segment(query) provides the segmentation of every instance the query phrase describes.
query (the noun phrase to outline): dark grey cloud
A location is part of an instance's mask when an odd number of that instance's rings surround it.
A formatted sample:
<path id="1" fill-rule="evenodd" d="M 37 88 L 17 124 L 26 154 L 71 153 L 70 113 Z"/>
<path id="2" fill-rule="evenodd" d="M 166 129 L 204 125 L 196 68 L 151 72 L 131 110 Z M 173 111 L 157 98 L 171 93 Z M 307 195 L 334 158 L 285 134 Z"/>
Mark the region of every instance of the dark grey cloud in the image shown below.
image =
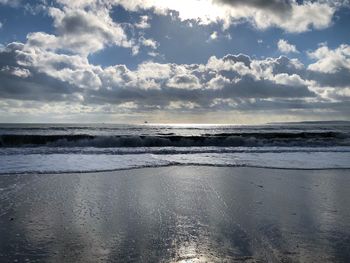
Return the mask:
<path id="1" fill-rule="evenodd" d="M 2 50 L 0 50 L 0 66 L 1 68 L 5 66 L 18 66 L 17 60 L 16 57 L 18 55 L 17 51 L 19 51 L 23 49 L 25 44 L 14 42 L 9 44 Z"/>
<path id="2" fill-rule="evenodd" d="M 44 74 L 34 73 L 33 76 L 24 79 L 20 77 L 7 75 L 0 73 L 1 84 L 0 93 L 1 98 L 21 100 L 30 100 L 46 102 L 53 101 L 73 101 L 73 97 L 68 96 L 74 93 L 81 91 L 79 88 L 72 86 L 68 83 L 57 80 Z"/>
<path id="3" fill-rule="evenodd" d="M 294 86 L 277 84 L 269 80 L 257 80 L 247 75 L 236 83 L 230 83 L 220 89 L 200 88 L 202 89 L 182 88 L 172 88 L 160 82 L 161 88 L 157 89 L 141 90 L 136 87 L 129 88 L 117 87 L 113 87 L 110 89 L 105 89 L 90 91 L 87 99 L 89 103 L 107 103 L 118 104 L 131 101 L 141 105 L 165 107 L 172 101 L 182 101 L 195 103 L 207 109 L 214 99 L 237 99 L 266 98 L 304 98 L 313 97 L 317 96 L 305 86 Z M 180 75 L 180 79 L 186 79 L 186 84 L 188 84 L 188 79 Z"/>
<path id="4" fill-rule="evenodd" d="M 222 98 L 233 98 L 237 97 L 244 98 L 299 98 L 314 97 L 317 95 L 310 91 L 307 86 L 296 86 L 277 84 L 270 80 L 262 79 L 264 80 L 255 80 L 251 75 L 246 75 L 241 78 L 237 83 L 230 84 L 222 89 L 220 93 Z"/>
<path id="5" fill-rule="evenodd" d="M 314 72 L 309 70 L 297 60 L 284 57 L 254 60 L 244 54 L 234 55 L 228 55 L 221 58 L 211 57 L 207 64 L 180 65 L 174 64 L 160 64 L 152 62 L 146 62 L 134 70 L 130 70 L 124 65 L 117 65 L 113 67 L 103 68 L 89 64 L 87 60 L 78 56 L 57 54 L 53 52 L 37 49 L 18 43 L 11 43 L 0 51 L 0 99 L 10 99 L 22 101 L 53 102 L 61 102 L 89 106 L 93 108 L 124 105 L 130 103 L 137 108 L 133 111 L 168 110 L 173 106 L 177 104 L 179 109 L 188 105 L 196 106 L 187 110 L 196 111 L 223 109 L 232 110 L 270 110 L 313 109 L 325 107 L 329 107 L 333 110 L 346 111 L 346 102 L 349 98 L 346 92 L 338 92 L 330 88 L 328 97 L 332 99 L 332 103 L 308 86 L 308 77 L 316 81 L 318 87 L 325 86 L 325 80 Z"/>
<path id="6" fill-rule="evenodd" d="M 242 62 L 245 66 L 250 67 L 251 62 L 251 58 L 249 56 L 242 54 L 235 55 L 229 54 L 227 55 L 226 55 L 221 59 L 225 62 L 229 61 L 234 63 L 238 62 Z"/>
<path id="7" fill-rule="evenodd" d="M 102 24 L 98 22 L 94 16 L 90 16 L 88 13 L 80 11 L 70 11 L 72 12 L 67 12 L 60 22 L 57 24 L 57 28 L 61 35 L 72 35 L 73 37 L 77 35 L 87 34 L 91 35 L 100 36 L 105 39 L 113 40 L 113 33 L 108 26 Z"/>
<path id="8" fill-rule="evenodd" d="M 308 71 L 306 75 L 307 78 L 313 80 L 318 81 L 316 82 L 320 84 L 320 86 L 333 87 L 349 87 L 350 85 L 350 70 L 346 68 L 340 68 L 334 73 L 329 73 L 313 71 Z"/>
<path id="9" fill-rule="evenodd" d="M 228 5 L 235 7 L 240 6 L 245 6 L 252 7 L 260 9 L 265 9 L 280 13 L 285 13 L 290 11 L 292 7 L 291 2 L 290 0 L 238 0 L 214 0 L 215 2 Z"/>
<path id="10" fill-rule="evenodd" d="M 200 88 L 200 86 L 199 81 L 197 77 L 191 74 L 178 74 L 180 75 L 176 75 L 168 81 L 167 85 L 174 88 L 187 89 L 195 89 Z"/>
<path id="11" fill-rule="evenodd" d="M 275 74 L 285 73 L 290 75 L 295 74 L 302 76 L 304 76 L 305 72 L 305 69 L 303 65 L 298 61 L 294 59 L 289 59 L 288 57 L 284 56 L 280 56 L 280 57 L 275 59 L 273 58 L 267 59 L 261 62 L 260 65 L 264 68 L 272 67 L 272 73 Z"/>
<path id="12" fill-rule="evenodd" d="M 300 115 L 304 116 L 307 115 L 320 114 L 325 117 L 328 115 L 334 115 L 334 117 L 339 118 L 341 117 L 346 118 L 350 112 L 349 102 L 339 101 L 341 102 L 329 102 L 311 101 L 307 103 L 303 100 L 266 100 L 260 99 L 253 102 L 247 101 L 243 103 L 239 104 L 238 109 L 245 112 L 253 111 L 257 109 L 268 112 L 275 112 L 278 114 L 288 114 L 292 110 L 294 115 Z M 327 109 L 327 111 L 324 110 Z"/>
<path id="13" fill-rule="evenodd" d="M 49 101 L 63 101 L 71 98 L 68 95 L 78 92 L 82 92 L 81 89 L 66 82 L 49 76 L 47 74 L 38 72 L 37 68 L 29 67 L 25 67 L 20 64 L 19 61 L 23 61 L 23 57 L 21 52 L 24 48 L 23 44 L 17 43 L 10 43 L 4 50 L 0 52 L 0 98 L 20 100 Z M 22 71 L 28 74 L 21 74 Z"/>

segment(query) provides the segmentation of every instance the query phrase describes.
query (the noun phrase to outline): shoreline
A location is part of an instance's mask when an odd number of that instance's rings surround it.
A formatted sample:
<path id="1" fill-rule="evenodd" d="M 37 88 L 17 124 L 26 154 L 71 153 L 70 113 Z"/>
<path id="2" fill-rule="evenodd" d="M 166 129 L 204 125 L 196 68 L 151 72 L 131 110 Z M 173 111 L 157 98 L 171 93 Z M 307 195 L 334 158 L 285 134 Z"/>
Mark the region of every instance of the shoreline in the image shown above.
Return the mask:
<path id="1" fill-rule="evenodd" d="M 350 224 L 350 198 L 347 187 L 350 183 L 350 170 L 293 170 L 239 167 L 183 166 L 156 167 L 107 172 L 84 173 L 8 175 L 0 177 L 0 262 L 26 261 L 71 262 L 126 262 L 150 261 L 167 262 L 205 262 L 229 262 L 233 261 L 252 262 L 260 261 L 265 262 L 345 262 L 350 260 Z"/>
<path id="2" fill-rule="evenodd" d="M 280 170 L 303 171 L 326 171 L 339 170 L 350 171 L 350 167 L 348 168 L 341 167 L 319 168 L 296 168 L 268 167 L 248 165 L 232 165 L 222 164 L 224 165 L 216 164 L 189 164 L 174 164 L 151 166 L 145 166 L 126 168 L 121 168 L 102 170 L 80 171 L 46 171 L 40 172 L 42 171 L 24 172 L 10 172 L 12 173 L 4 172 L 5 173 L 0 172 L 0 176 L 23 175 L 48 175 L 71 174 L 93 174 L 114 172 L 125 171 L 130 171 L 144 169 L 152 169 L 172 167 L 201 167 L 234 168 L 239 168 L 237 169 L 243 168 L 275 170 Z"/>

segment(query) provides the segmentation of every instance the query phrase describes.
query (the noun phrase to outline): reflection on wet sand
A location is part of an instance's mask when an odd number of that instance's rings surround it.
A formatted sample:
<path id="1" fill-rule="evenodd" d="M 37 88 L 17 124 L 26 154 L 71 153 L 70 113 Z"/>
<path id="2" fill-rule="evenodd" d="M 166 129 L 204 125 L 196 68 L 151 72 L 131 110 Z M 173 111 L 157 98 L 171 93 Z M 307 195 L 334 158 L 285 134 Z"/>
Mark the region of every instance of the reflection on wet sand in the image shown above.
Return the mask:
<path id="1" fill-rule="evenodd" d="M 93 174 L 77 174 L 1 176 L 0 181 L 0 256 L 1 262 L 88 262 L 233 262 L 345 262 L 350 260 L 350 209 L 348 205 L 350 199 L 347 190 L 350 180 L 348 170 L 309 171 L 275 170 L 246 168 L 185 167 L 168 167 Z"/>

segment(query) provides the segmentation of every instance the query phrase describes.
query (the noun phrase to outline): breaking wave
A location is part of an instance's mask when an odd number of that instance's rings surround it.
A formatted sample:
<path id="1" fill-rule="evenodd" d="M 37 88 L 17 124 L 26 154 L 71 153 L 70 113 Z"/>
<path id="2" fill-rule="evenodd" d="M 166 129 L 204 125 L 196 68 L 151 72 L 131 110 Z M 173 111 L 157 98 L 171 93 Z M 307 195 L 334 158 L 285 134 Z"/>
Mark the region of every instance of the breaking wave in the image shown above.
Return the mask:
<path id="1" fill-rule="evenodd" d="M 269 146 L 292 147 L 319 147 L 342 146 L 350 146 L 350 134 L 341 132 L 331 132 L 295 132 L 289 133 L 285 132 L 257 133 L 237 133 L 209 134 L 197 136 L 158 135 L 160 136 L 146 135 L 137 136 L 133 135 L 104 136 L 102 135 L 37 135 L 15 134 L 8 134 L 0 135 L 0 147 L 37 147 L 41 146 L 54 147 L 94 147 L 98 148 L 139 147 L 206 147 L 210 146 L 221 147 L 262 147 Z"/>

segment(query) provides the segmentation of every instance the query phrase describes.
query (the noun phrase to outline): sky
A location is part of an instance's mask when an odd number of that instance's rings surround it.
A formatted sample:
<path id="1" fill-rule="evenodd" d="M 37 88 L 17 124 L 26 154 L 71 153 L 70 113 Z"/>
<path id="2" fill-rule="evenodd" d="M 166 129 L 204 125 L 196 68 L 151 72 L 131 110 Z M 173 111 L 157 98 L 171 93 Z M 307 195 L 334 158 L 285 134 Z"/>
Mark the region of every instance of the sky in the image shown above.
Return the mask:
<path id="1" fill-rule="evenodd" d="M 346 0 L 250 0 L 70 0 L 0 0 L 0 122 L 53 122 L 68 123 L 75 122 L 142 123 L 146 120 L 155 123 L 213 123 L 248 124 L 283 121 L 330 120 L 350 120 L 350 1 Z"/>

